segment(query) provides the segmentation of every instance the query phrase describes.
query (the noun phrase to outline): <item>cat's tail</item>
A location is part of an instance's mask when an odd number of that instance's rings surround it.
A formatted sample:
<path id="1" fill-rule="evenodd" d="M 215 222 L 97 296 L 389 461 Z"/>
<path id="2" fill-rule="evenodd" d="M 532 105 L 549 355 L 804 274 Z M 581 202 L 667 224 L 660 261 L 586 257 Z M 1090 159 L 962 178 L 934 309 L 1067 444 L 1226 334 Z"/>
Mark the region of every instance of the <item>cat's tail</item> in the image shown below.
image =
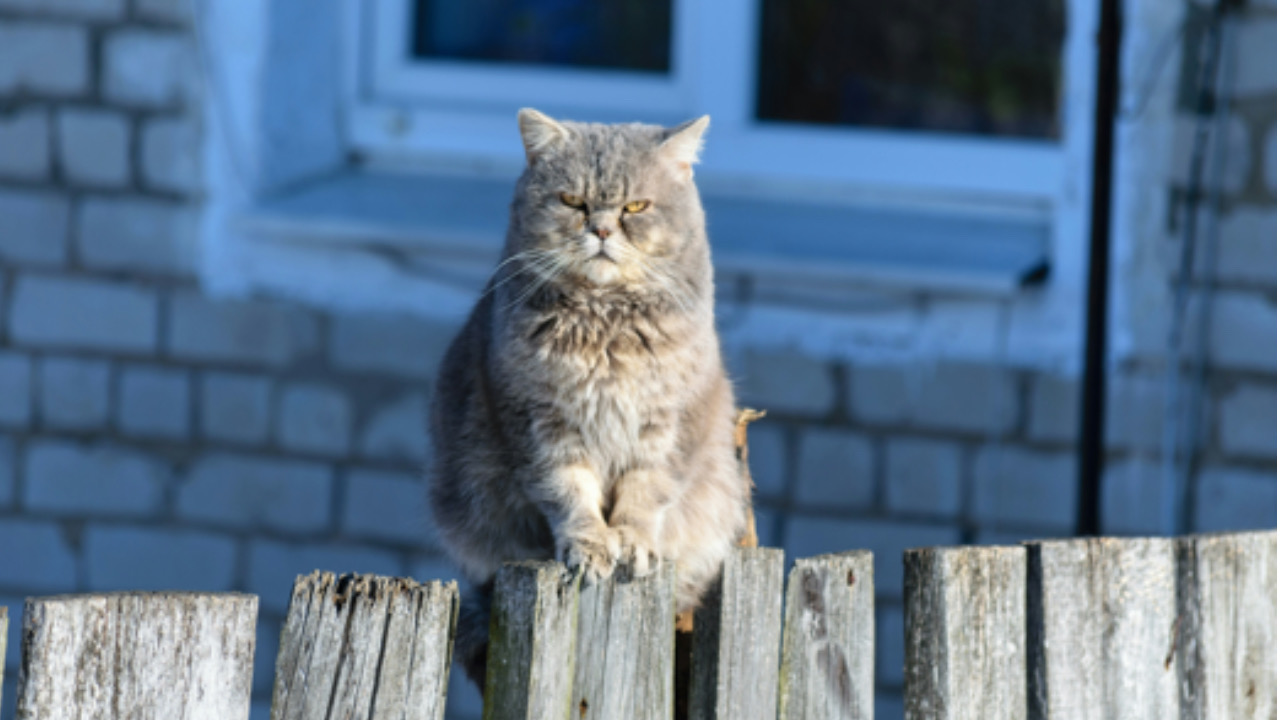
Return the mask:
<path id="1" fill-rule="evenodd" d="M 469 588 L 461 599 L 454 646 L 454 659 L 463 669 L 468 677 L 483 694 L 485 683 L 490 617 L 495 582 L 492 579 L 482 585 Z"/>

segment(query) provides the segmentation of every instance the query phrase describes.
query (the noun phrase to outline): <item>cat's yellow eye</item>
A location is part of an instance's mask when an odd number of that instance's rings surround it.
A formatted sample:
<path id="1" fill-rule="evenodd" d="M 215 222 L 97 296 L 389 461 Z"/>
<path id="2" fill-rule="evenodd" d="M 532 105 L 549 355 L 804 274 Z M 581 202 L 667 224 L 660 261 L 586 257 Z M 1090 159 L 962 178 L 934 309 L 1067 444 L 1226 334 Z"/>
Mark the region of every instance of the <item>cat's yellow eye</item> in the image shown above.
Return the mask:
<path id="1" fill-rule="evenodd" d="M 639 201 L 635 201 L 628 203 L 624 206 L 624 210 L 628 213 L 634 214 L 642 212 L 650 208 L 651 202 L 647 200 L 641 200 Z"/>
<path id="2" fill-rule="evenodd" d="M 561 201 L 567 206 L 575 208 L 582 208 L 585 204 L 582 197 L 568 193 L 561 193 L 560 196 Z"/>

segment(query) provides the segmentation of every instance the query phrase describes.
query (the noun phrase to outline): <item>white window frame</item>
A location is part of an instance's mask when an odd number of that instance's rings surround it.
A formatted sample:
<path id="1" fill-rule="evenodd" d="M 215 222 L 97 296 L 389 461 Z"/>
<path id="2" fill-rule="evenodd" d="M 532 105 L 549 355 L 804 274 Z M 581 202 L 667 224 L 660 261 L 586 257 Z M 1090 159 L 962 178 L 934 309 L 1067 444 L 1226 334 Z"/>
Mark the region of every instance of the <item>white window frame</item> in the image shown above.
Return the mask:
<path id="1" fill-rule="evenodd" d="M 417 159 L 453 161 L 510 171 L 523 162 L 513 116 L 518 107 L 532 104 L 554 115 L 605 120 L 641 120 L 672 123 L 703 114 L 712 115 L 712 128 L 700 173 L 704 181 L 738 187 L 791 183 L 807 189 L 820 186 L 928 201 L 976 200 L 986 204 L 1051 211 L 1069 184 L 1063 178 L 1092 129 L 1082 109 L 1092 105 L 1092 39 L 1096 24 L 1096 0 L 1068 0 L 1063 57 L 1062 137 L 1055 141 L 968 136 L 949 133 L 839 127 L 759 121 L 754 118 L 759 0 L 674 0 L 671 74 L 665 79 L 638 73 L 411 60 L 408 55 L 408 19 L 413 0 L 350 1 L 346 119 L 352 148 L 374 161 L 396 166 Z"/>

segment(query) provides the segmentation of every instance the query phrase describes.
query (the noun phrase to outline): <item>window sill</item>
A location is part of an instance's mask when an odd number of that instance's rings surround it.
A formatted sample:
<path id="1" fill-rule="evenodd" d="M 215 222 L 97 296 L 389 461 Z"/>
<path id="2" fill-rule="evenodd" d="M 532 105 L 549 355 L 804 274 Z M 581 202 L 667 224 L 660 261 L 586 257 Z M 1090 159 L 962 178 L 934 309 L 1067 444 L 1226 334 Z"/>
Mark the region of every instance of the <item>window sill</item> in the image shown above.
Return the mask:
<path id="1" fill-rule="evenodd" d="M 1048 275 L 1051 219 L 979 216 L 960 211 L 825 205 L 728 197 L 707 193 L 703 196 L 718 274 L 737 275 L 785 284 L 820 284 L 828 287 L 1008 297 Z M 238 225 L 248 236 L 273 241 L 320 243 L 338 247 L 371 246 L 479 263 L 494 263 L 503 244 L 511 190 L 511 180 L 424 174 L 414 175 L 352 171 L 334 175 L 264 199 L 238 218 Z"/>

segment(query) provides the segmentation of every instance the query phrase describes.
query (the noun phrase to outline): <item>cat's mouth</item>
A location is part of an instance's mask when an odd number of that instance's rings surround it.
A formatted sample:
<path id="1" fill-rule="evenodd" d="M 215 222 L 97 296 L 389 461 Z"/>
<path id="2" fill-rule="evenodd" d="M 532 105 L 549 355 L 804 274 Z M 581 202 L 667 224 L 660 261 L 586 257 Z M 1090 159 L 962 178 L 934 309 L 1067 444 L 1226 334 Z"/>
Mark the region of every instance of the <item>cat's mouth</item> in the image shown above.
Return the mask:
<path id="1" fill-rule="evenodd" d="M 606 261 L 612 264 L 617 264 L 617 261 L 608 254 L 605 250 L 602 249 L 589 259 L 591 260 L 597 260 Z"/>

